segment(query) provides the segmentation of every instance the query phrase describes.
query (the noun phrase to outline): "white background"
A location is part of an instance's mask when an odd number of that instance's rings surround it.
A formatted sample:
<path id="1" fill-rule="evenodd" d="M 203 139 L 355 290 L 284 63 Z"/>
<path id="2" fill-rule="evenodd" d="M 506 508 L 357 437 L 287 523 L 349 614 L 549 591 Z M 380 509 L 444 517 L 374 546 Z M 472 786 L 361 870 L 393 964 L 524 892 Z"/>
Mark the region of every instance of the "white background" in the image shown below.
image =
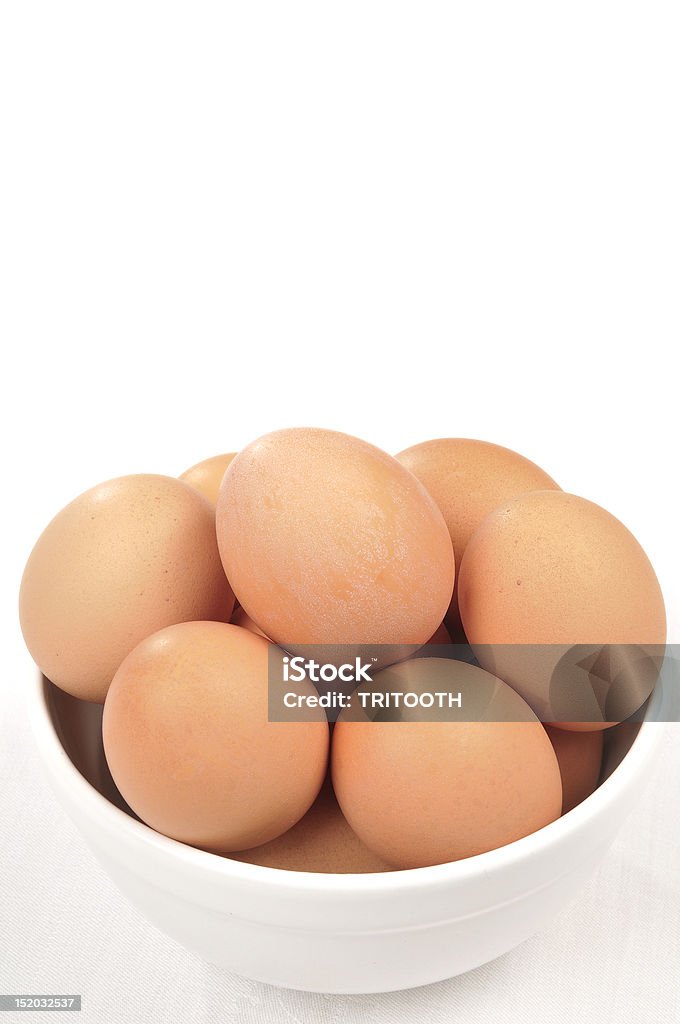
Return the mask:
<path id="1" fill-rule="evenodd" d="M 669 605 L 670 641 L 680 642 L 677 437 L 680 238 L 678 119 L 680 31 L 674 2 L 486 3 L 178 3 L 6 0 L 0 12 L 0 328 L 3 344 L 2 686 L 0 991 L 82 991 L 87 1007 L 80 1021 L 241 1021 L 550 1021 L 668 1022 L 679 1014 L 675 967 L 680 921 L 677 727 L 671 730 L 656 786 L 633 816 L 587 892 L 550 929 L 510 955 L 464 978 L 401 996 L 343 998 L 281 993 L 207 967 L 151 928 L 121 899 L 90 856 L 39 776 L 20 698 L 32 669 L 17 627 L 16 596 L 22 566 L 39 531 L 64 503 L 99 480 L 139 470 L 176 474 L 203 457 L 236 448 L 275 427 L 309 424 L 345 429 L 392 451 L 442 434 L 480 437 L 514 447 L 542 465 L 564 487 L 606 505 L 638 535 L 657 569 Z"/>

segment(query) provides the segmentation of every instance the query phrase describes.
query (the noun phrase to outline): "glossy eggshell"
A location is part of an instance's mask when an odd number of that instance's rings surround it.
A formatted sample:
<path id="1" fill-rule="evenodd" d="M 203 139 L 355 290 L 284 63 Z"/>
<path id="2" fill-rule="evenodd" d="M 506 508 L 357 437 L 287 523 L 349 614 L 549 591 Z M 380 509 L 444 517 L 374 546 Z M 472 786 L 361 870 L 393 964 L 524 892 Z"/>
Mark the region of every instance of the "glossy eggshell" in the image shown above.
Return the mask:
<path id="1" fill-rule="evenodd" d="M 268 661 L 272 644 L 250 632 L 232 624 L 193 622 L 170 627 L 146 639 L 124 660 L 110 687 L 103 714 L 103 743 L 111 774 L 125 800 L 143 821 L 166 836 L 212 851 L 224 853 L 260 845 L 287 831 L 305 814 L 317 796 L 327 770 L 328 725 L 321 710 L 309 711 L 303 721 L 268 722 Z"/>
<path id="2" fill-rule="evenodd" d="M 34 660 L 51 681 L 74 696 L 102 703 L 112 678 L 125 656 L 146 636 L 167 625 L 193 619 L 229 619 L 235 602 L 221 564 L 215 536 L 213 511 L 207 501 L 192 488 L 174 478 L 156 475 L 136 475 L 114 479 L 87 491 L 64 508 L 45 529 L 28 559 L 20 590 L 20 618 L 25 641 Z"/>
<path id="3" fill-rule="evenodd" d="M 530 490 L 560 489 L 554 480 L 536 464 L 510 449 L 484 441 L 462 438 L 443 438 L 423 442 L 401 452 L 396 456 L 397 460 L 419 479 L 436 502 L 443 515 L 452 540 L 456 566 L 460 566 L 468 542 L 474 531 L 487 515 L 507 500 Z M 456 635 L 460 631 L 457 585 L 447 615 L 448 624 Z"/>
<path id="4" fill-rule="evenodd" d="M 597 786 L 601 770 L 603 746 L 603 731 L 577 732 L 546 726 L 546 731 L 555 751 L 561 774 L 563 793 L 562 813 L 564 814 L 580 803 L 594 791 Z"/>
<path id="5" fill-rule="evenodd" d="M 457 661 L 421 658 L 377 673 L 375 683 L 389 673 L 391 688 L 402 678 L 405 691 L 442 690 L 448 686 L 463 694 L 463 708 L 470 702 L 476 707 L 475 720 L 423 720 L 405 711 L 400 721 L 354 721 L 344 714 L 334 728 L 331 757 L 333 784 L 341 809 L 354 831 L 374 853 L 396 868 L 413 868 L 465 858 L 505 845 L 546 825 L 561 814 L 562 792 L 558 764 L 547 734 L 523 700 L 510 687 L 477 667 Z"/>
<path id="6" fill-rule="evenodd" d="M 237 453 L 228 453 L 206 459 L 194 465 L 180 475 L 179 479 L 198 490 L 214 507 L 216 505 L 219 489 L 226 470 Z"/>
<path id="7" fill-rule="evenodd" d="M 217 505 L 217 534 L 223 564 L 241 605 L 266 634 L 288 649 L 304 644 L 424 644 L 438 626 L 449 604 L 454 578 L 454 563 L 450 538 L 440 511 L 420 483 L 393 458 L 373 446 L 344 434 L 318 429 L 287 429 L 264 436 L 237 454 L 224 478 Z"/>
<path id="8" fill-rule="evenodd" d="M 262 846 L 250 850 L 229 854 L 233 859 L 262 866 L 297 871 L 305 871 L 321 873 L 366 873 L 392 870 L 389 866 L 367 848 L 351 829 L 340 809 L 329 781 L 327 781 L 316 800 L 305 816 L 291 829 L 276 839 Z"/>

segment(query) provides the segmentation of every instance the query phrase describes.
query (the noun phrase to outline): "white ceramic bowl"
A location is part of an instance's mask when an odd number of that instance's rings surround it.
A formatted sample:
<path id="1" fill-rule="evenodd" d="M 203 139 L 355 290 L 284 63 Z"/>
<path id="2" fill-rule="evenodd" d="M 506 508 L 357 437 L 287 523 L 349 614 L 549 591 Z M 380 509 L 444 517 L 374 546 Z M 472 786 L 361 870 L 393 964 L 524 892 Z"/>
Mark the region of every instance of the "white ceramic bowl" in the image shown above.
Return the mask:
<path id="1" fill-rule="evenodd" d="M 502 848 L 455 863 L 398 872 L 360 875 L 333 875 L 293 872 L 242 863 L 198 850 L 162 836 L 133 817 L 115 789 L 105 763 L 101 741 L 101 707 L 73 700 L 40 676 L 31 685 L 30 706 L 34 736 L 56 794 L 97 857 L 123 893 L 155 925 L 206 960 L 260 981 L 291 988 L 332 993 L 366 993 L 415 987 L 463 973 L 506 952 L 547 925 L 592 873 L 644 788 L 661 738 L 660 692 L 654 695 L 642 727 L 625 725 L 609 732 L 603 783 L 587 800 L 563 817 L 534 834 Z"/>

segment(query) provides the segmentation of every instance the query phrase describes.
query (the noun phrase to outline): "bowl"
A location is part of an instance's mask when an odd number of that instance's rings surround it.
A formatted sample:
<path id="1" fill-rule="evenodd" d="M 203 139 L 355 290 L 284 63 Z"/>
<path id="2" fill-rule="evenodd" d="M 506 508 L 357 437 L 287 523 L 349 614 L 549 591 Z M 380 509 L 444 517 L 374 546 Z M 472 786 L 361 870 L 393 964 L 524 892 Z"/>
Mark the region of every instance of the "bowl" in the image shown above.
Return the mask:
<path id="1" fill-rule="evenodd" d="M 105 762 L 101 738 L 101 706 L 75 700 L 38 675 L 29 691 L 30 716 L 37 746 L 55 793 L 102 865 L 126 897 L 156 926 L 205 960 L 258 981 L 289 988 L 328 993 L 371 993 L 411 988 L 452 977 L 498 957 L 545 927 L 579 890 L 603 856 L 647 783 L 662 737 L 661 692 L 654 693 L 642 724 L 626 723 L 608 731 L 601 785 L 583 803 L 539 831 L 504 847 L 464 860 L 426 868 L 361 875 L 337 875 L 287 871 L 243 863 L 193 848 L 160 835 L 135 817 L 116 789 Z"/>

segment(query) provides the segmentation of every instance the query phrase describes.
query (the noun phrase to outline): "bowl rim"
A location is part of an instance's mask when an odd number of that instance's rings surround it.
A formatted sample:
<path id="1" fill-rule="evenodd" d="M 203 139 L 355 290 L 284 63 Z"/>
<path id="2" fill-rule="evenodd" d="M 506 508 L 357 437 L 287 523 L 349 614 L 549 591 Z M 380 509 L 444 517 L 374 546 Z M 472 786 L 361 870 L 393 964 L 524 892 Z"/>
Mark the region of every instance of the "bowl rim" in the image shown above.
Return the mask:
<path id="1" fill-rule="evenodd" d="M 424 867 L 377 872 L 343 874 L 299 871 L 252 864 L 190 846 L 161 834 L 114 805 L 83 776 L 70 759 L 59 738 L 50 712 L 49 687 L 54 685 L 37 669 L 27 693 L 28 712 L 34 738 L 48 776 L 54 788 L 60 789 L 106 832 L 187 868 L 193 869 L 205 876 L 280 891 L 343 897 L 351 895 L 381 894 L 388 895 L 444 885 L 466 883 L 479 878 L 489 881 L 492 875 L 545 853 L 568 837 L 587 828 L 589 822 L 603 814 L 608 807 L 625 796 L 663 741 L 662 719 L 657 716 L 662 702 L 661 686 L 657 688 L 630 748 L 620 763 L 592 794 L 570 811 L 535 832 L 496 849 L 460 860 Z"/>

